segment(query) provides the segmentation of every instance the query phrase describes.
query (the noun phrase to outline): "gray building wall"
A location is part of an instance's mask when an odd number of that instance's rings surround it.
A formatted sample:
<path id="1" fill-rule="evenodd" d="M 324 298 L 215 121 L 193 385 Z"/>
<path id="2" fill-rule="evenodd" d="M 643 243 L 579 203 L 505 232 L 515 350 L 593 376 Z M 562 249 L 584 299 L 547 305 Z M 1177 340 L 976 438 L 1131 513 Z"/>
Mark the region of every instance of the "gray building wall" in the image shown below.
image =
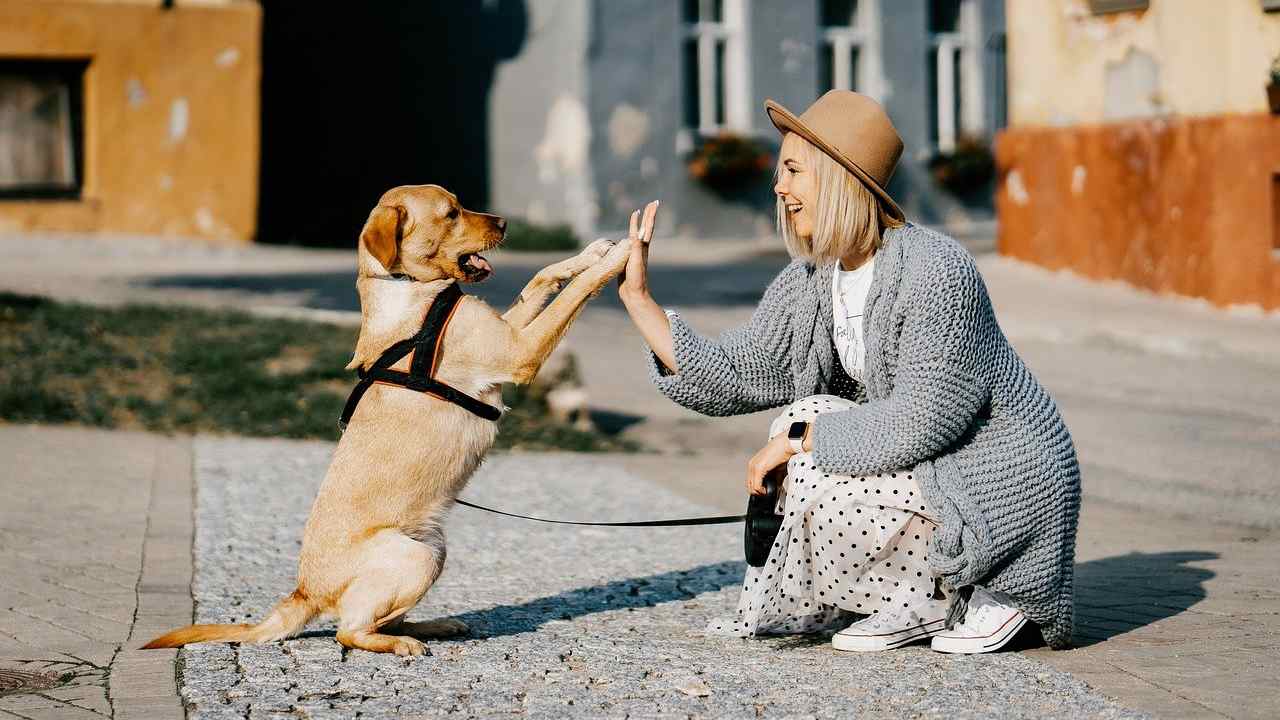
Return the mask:
<path id="1" fill-rule="evenodd" d="M 541 223 L 568 222 L 584 238 L 594 231 L 596 221 L 592 163 L 588 160 L 591 136 L 598 132 L 588 117 L 589 86 L 586 59 L 592 14 L 590 0 L 533 0 L 526 4 L 528 31 L 521 55 L 498 66 L 490 96 L 489 135 L 490 207 L 502 213 Z"/>
<path id="2" fill-rule="evenodd" d="M 662 235 L 703 240 L 768 236 L 774 232 L 771 178 L 767 172 L 748 190 L 723 197 L 690 177 L 686 164 L 693 133 L 684 129 L 682 47 L 685 36 L 680 0 L 529 0 L 530 29 L 522 55 L 498 67 L 490 104 L 492 208 L 537 221 L 568 221 L 586 238 L 621 231 L 631 211 L 656 198 L 662 200 Z M 906 143 L 903 159 L 889 189 L 913 221 L 939 225 L 991 218 L 990 193 L 962 202 L 934 185 L 926 164 L 934 151 L 930 138 L 927 0 L 881 0 L 879 19 L 886 108 Z M 778 138 L 762 107 L 770 96 L 799 113 L 818 96 L 819 0 L 750 0 L 746 30 L 749 63 L 750 133 L 776 149 Z M 993 99 L 1003 88 L 993 50 L 983 49 L 984 116 L 989 133 L 995 130 L 1000 104 Z M 983 38 L 1003 30 L 1003 0 L 979 0 Z"/>

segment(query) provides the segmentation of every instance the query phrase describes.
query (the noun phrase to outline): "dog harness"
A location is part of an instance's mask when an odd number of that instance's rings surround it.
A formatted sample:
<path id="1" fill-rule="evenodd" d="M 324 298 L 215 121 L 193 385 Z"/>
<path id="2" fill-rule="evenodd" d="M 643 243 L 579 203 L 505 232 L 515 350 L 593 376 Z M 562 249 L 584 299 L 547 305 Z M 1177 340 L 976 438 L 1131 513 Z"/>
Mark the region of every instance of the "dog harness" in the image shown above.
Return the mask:
<path id="1" fill-rule="evenodd" d="M 448 285 L 438 294 L 427 312 L 421 328 L 415 335 L 394 344 L 381 354 L 368 370 L 358 368 L 359 381 L 348 397 L 339 422 L 340 428 L 345 429 L 365 392 L 375 383 L 397 386 L 423 393 L 457 405 L 486 420 L 495 421 L 501 417 L 500 410 L 435 379 L 435 373 L 438 366 L 441 340 L 452 316 L 464 294 L 455 282 Z M 412 353 L 409 372 L 394 370 L 390 367 Z"/>

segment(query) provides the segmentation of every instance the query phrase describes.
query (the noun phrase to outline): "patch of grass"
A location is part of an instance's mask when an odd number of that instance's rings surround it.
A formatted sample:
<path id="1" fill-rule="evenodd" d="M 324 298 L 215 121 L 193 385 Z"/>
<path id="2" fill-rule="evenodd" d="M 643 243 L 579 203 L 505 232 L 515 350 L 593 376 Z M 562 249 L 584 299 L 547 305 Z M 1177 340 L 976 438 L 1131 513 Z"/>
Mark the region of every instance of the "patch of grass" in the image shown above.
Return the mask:
<path id="1" fill-rule="evenodd" d="M 138 306 L 106 308 L 0 293 L 0 420 L 141 429 L 164 432 L 209 432 L 256 436 L 337 439 L 337 419 L 356 377 L 346 370 L 357 329 L 323 323 L 255 317 L 244 313 L 180 307 Z M 547 450 L 612 451 L 637 449 L 633 444 L 596 432 L 586 432 L 553 420 L 548 416 L 544 388 L 507 388 L 503 397 L 511 409 L 502 420 L 497 446 Z"/>
<path id="2" fill-rule="evenodd" d="M 542 225 L 516 219 L 510 219 L 502 246 L 503 249 L 519 251 L 550 251 L 573 250 L 580 248 L 580 240 L 568 224 Z"/>

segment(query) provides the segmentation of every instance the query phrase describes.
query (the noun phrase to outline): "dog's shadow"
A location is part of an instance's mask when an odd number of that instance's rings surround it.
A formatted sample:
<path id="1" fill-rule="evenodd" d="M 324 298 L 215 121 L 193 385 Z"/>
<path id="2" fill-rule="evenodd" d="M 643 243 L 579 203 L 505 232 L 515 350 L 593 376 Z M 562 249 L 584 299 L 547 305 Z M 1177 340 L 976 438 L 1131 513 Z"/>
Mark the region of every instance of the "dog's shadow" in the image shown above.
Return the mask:
<path id="1" fill-rule="evenodd" d="M 714 592 L 741 582 L 745 566 L 741 561 L 725 561 L 682 570 L 612 581 L 588 587 L 582 587 L 516 604 L 502 605 L 452 616 L 471 627 L 470 639 L 487 639 L 533 632 L 550 621 L 565 621 L 599 612 L 646 608 L 669 602 L 689 600 L 703 593 Z M 334 637 L 334 630 L 315 630 L 302 633 L 298 637 Z"/>

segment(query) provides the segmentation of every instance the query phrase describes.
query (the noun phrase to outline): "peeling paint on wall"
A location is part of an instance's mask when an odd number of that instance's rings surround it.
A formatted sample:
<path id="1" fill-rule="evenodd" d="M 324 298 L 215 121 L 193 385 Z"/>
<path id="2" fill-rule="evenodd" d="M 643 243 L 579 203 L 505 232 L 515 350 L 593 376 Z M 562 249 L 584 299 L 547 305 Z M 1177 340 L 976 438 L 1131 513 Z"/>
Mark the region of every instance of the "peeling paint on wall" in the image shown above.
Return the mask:
<path id="1" fill-rule="evenodd" d="M 1023 207 L 1029 203 L 1029 195 L 1023 181 L 1022 175 L 1019 170 L 1014 169 L 1008 172 L 1005 182 L 1008 194 L 1015 204 Z"/>
<path id="2" fill-rule="evenodd" d="M 227 68 L 234 67 L 238 62 L 240 58 L 240 52 L 238 48 L 234 47 L 228 47 L 221 51 L 215 58 L 215 65 L 221 68 Z"/>
<path id="3" fill-rule="evenodd" d="M 186 137 L 189 125 L 189 104 L 185 98 L 178 98 L 173 101 L 170 108 L 168 131 L 169 141 L 176 144 L 182 142 Z"/>
<path id="4" fill-rule="evenodd" d="M 555 182 L 561 175 L 578 171 L 585 166 L 591 135 L 591 130 L 586 109 L 580 100 L 566 94 L 558 97 L 548 111 L 545 134 L 534 150 L 534 157 L 538 165 L 539 181 L 545 184 Z"/>
<path id="5" fill-rule="evenodd" d="M 632 105 L 624 103 L 615 107 L 611 114 L 608 126 L 609 146 L 615 157 L 626 160 L 631 159 L 639 148 L 646 142 L 649 136 L 650 122 L 648 115 Z"/>
<path id="6" fill-rule="evenodd" d="M 1105 90 L 1103 116 L 1108 120 L 1129 119 L 1151 117 L 1161 114 L 1164 110 L 1160 90 L 1160 65 L 1152 55 L 1140 49 L 1131 47 L 1120 62 L 1108 62 L 1105 67 Z"/>
<path id="7" fill-rule="evenodd" d="M 139 78 L 129 78 L 125 84 L 125 90 L 126 100 L 130 107 L 138 107 L 147 100 L 147 94 L 145 89 Z"/>
<path id="8" fill-rule="evenodd" d="M 1077 165 L 1073 168 L 1071 183 L 1071 190 L 1072 194 L 1078 196 L 1083 194 L 1084 189 L 1087 176 L 1086 168 L 1082 165 Z"/>

